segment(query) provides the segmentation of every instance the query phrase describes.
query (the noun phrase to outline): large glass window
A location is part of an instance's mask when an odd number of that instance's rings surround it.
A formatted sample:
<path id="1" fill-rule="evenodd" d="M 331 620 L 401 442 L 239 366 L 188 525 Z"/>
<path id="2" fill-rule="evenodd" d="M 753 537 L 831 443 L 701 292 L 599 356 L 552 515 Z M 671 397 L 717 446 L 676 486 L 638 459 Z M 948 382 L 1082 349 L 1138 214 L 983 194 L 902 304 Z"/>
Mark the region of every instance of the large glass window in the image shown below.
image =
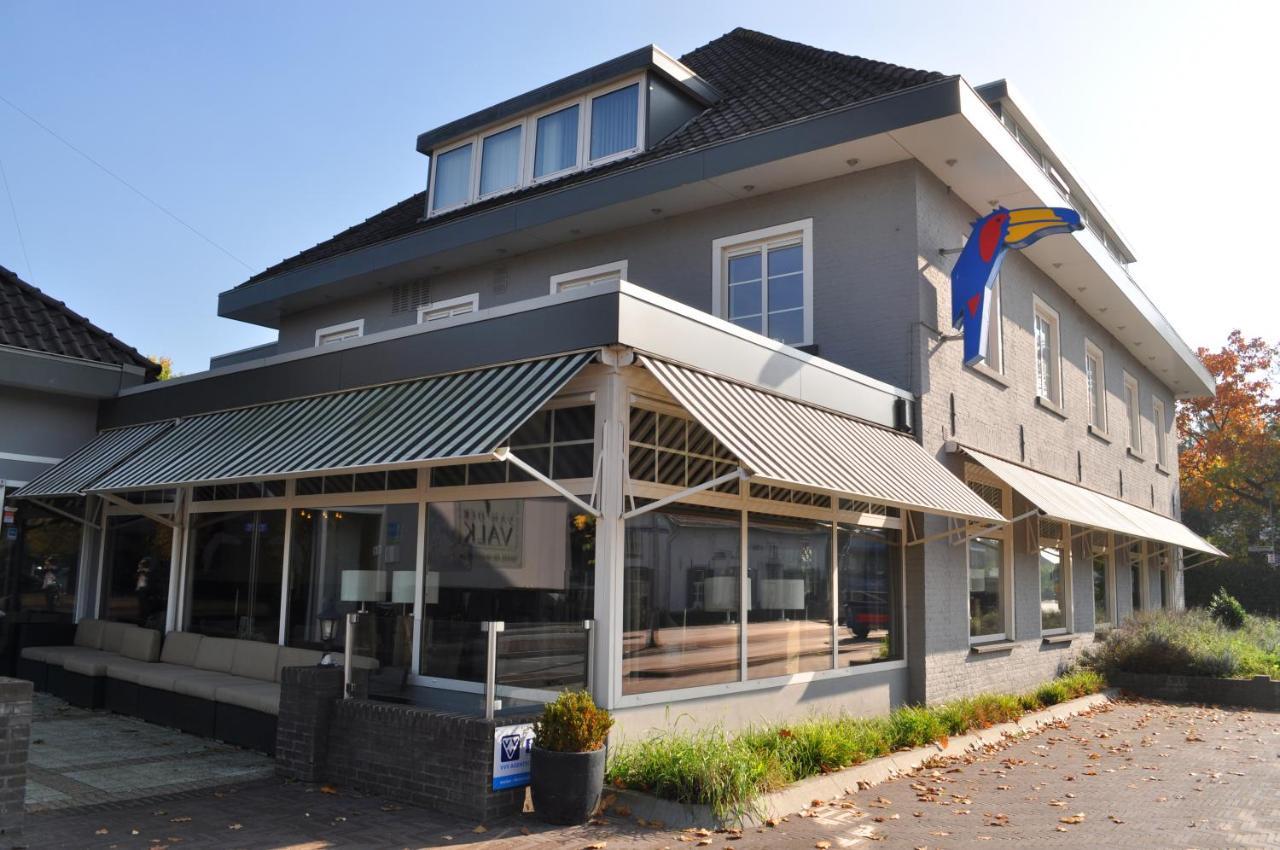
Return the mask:
<path id="1" fill-rule="evenodd" d="M 747 646 L 748 678 L 764 678 L 832 668 L 831 523 L 814 520 L 754 514 L 749 515 L 748 548 L 749 604 Z"/>
<path id="2" fill-rule="evenodd" d="M 534 177 L 539 178 L 572 168 L 578 163 L 578 130 L 580 107 L 575 104 L 568 107 L 538 118 L 536 122 L 534 165 Z"/>
<path id="3" fill-rule="evenodd" d="M 1066 569 L 1066 558 L 1064 549 L 1053 547 L 1041 547 L 1039 553 L 1040 617 L 1042 631 L 1064 630 L 1067 626 Z"/>
<path id="4" fill-rule="evenodd" d="M 802 242 L 772 246 L 763 244 L 744 253 L 735 253 L 727 258 L 728 280 L 728 318 L 733 323 L 784 343 L 801 344 L 805 341 L 805 316 L 803 250 Z"/>
<path id="5" fill-rule="evenodd" d="M 1004 541 L 997 539 L 975 537 L 968 542 L 968 569 L 970 636 L 976 638 L 999 636 L 1005 633 L 1003 596 L 1004 556 Z"/>
<path id="6" fill-rule="evenodd" d="M 471 194 L 471 171 L 472 145 L 469 143 L 437 155 L 436 160 L 432 201 L 432 211 L 438 211 L 453 207 L 468 201 Z"/>
<path id="7" fill-rule="evenodd" d="M 637 83 L 591 99 L 590 159 L 594 161 L 619 153 L 632 150 L 637 147 L 639 87 Z"/>
<path id="8" fill-rule="evenodd" d="M 654 510 L 626 521 L 623 604 L 623 694 L 633 694 L 738 681 L 740 677 L 740 640 L 741 512 L 682 506 Z"/>
<path id="9" fill-rule="evenodd" d="M 1134 541 L 1128 547 L 1131 577 L 1131 603 L 1133 613 L 1142 610 L 1143 592 L 1142 586 L 1144 571 L 1142 567 L 1143 555 L 1143 549 L 1141 541 Z"/>
<path id="10" fill-rule="evenodd" d="M 516 187 L 520 181 L 520 169 L 522 138 L 522 125 L 518 125 L 483 138 L 482 146 L 481 167 L 479 192 L 482 197 Z"/>
<path id="11" fill-rule="evenodd" d="M 276 643 L 279 639 L 280 603 L 284 542 L 285 510 L 193 514 L 190 521 L 191 549 L 188 562 L 190 603 L 189 630 L 201 634 Z"/>
<path id="12" fill-rule="evenodd" d="M 104 573 L 102 606 L 99 616 L 103 619 L 127 622 L 148 628 L 165 630 L 172 549 L 172 531 L 170 527 L 143 516 L 129 515 L 107 517 L 103 567 Z"/>
<path id="13" fill-rule="evenodd" d="M 1108 562 L 1109 558 L 1107 554 L 1095 554 L 1092 559 L 1092 572 L 1094 603 L 1094 617 L 1095 627 L 1111 623 L 1111 596 L 1108 579 Z"/>
<path id="14" fill-rule="evenodd" d="M 506 625 L 499 642 L 498 684 L 541 690 L 584 685 L 588 635 L 582 624 L 593 617 L 595 561 L 595 519 L 561 498 L 538 498 L 431 503 L 428 507 L 421 656 L 422 675 L 474 682 L 484 682 L 487 641 L 479 626 L 483 621 L 501 621 Z"/>
<path id="15" fill-rule="evenodd" d="M 69 518 L 52 512 L 28 500 L 6 503 L 0 533 L 0 591 L 3 595 L 3 616 L 18 616 L 24 620 L 68 620 L 74 612 L 79 570 L 79 557 L 83 525 Z M 84 506 L 82 499 L 58 500 L 58 508 L 75 515 L 83 514 Z"/>
<path id="16" fill-rule="evenodd" d="M 837 666 L 841 668 L 903 657 L 900 592 L 901 584 L 901 555 L 897 531 L 840 524 L 837 531 L 838 606 L 837 613 L 840 623 Z"/>
<path id="17" fill-rule="evenodd" d="M 416 579 L 417 503 L 302 509 L 294 511 L 285 642 L 289 645 L 321 649 L 320 619 L 322 614 L 344 614 L 362 609 L 370 615 L 360 618 L 353 648 L 356 653 L 377 658 L 383 668 L 397 668 L 406 673 L 411 665 L 413 604 Z M 341 623 L 332 645 L 342 647 L 345 635 Z"/>

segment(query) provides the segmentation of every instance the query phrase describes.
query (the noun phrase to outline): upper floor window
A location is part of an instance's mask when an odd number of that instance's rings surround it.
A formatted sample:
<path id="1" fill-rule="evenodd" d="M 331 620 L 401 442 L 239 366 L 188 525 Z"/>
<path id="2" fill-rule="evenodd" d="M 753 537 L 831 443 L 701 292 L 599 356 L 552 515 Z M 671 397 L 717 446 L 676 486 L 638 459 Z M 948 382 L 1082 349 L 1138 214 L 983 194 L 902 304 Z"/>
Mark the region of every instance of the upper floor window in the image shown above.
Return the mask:
<path id="1" fill-rule="evenodd" d="M 997 373 L 1004 373 L 1002 322 L 1001 279 L 997 276 L 992 291 L 987 311 L 987 337 L 988 341 L 986 365 Z"/>
<path id="2" fill-rule="evenodd" d="M 1034 327 L 1036 366 L 1036 391 L 1038 396 L 1056 406 L 1061 406 L 1061 364 L 1058 313 L 1036 298 L 1034 304 Z"/>
<path id="3" fill-rule="evenodd" d="M 1106 400 L 1104 358 L 1102 350 L 1086 339 L 1085 368 L 1089 408 L 1089 423 L 1097 430 L 1105 433 L 1107 429 Z"/>
<path id="4" fill-rule="evenodd" d="M 639 75 L 490 128 L 433 152 L 428 206 L 429 214 L 436 214 L 633 153 L 643 148 L 645 96 L 644 77 Z"/>
<path id="5" fill-rule="evenodd" d="M 584 269 L 553 275 L 550 279 L 550 288 L 551 294 L 582 288 L 598 283 L 613 282 L 618 282 L 627 278 L 628 260 L 620 260 Z"/>
<path id="6" fill-rule="evenodd" d="M 364 327 L 364 319 L 318 329 L 315 334 L 315 343 L 317 347 L 337 343 L 362 336 Z"/>
<path id="7" fill-rule="evenodd" d="M 1125 372 L 1124 377 L 1124 389 L 1128 430 L 1128 446 L 1136 453 L 1141 452 L 1141 424 L 1139 398 L 1139 391 L 1137 379 Z"/>
<path id="8" fill-rule="evenodd" d="M 804 345 L 812 343 L 812 219 L 713 240 L 713 312 L 738 326 L 789 345 Z"/>
<path id="9" fill-rule="evenodd" d="M 419 308 L 418 317 L 419 323 L 424 323 L 441 320 L 473 312 L 478 309 L 478 292 L 463 296 L 430 303 Z"/>
<path id="10" fill-rule="evenodd" d="M 1166 413 L 1164 403 L 1159 399 L 1153 397 L 1152 403 L 1153 409 L 1153 420 L 1155 432 L 1155 454 L 1157 464 L 1166 468 L 1168 464 L 1166 427 Z"/>

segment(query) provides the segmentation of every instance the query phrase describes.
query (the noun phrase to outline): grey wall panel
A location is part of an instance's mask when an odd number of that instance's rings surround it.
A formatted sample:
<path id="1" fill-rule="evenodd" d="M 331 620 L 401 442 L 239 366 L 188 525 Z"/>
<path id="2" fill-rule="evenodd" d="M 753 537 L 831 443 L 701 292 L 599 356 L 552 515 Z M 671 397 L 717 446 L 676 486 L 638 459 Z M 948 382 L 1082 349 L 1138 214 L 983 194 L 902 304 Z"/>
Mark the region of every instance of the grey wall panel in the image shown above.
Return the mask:
<path id="1" fill-rule="evenodd" d="M 50 392 L 23 390 L 11 387 L 0 387 L 0 452 L 60 458 L 95 435 L 96 404 L 94 400 L 57 395 Z"/>

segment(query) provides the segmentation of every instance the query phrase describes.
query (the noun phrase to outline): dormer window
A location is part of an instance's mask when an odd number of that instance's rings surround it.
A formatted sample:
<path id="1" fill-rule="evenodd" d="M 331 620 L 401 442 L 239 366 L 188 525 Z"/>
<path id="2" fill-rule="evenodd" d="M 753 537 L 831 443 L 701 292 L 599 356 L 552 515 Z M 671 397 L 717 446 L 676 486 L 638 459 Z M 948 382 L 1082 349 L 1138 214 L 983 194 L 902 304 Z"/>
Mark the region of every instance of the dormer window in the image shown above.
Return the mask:
<path id="1" fill-rule="evenodd" d="M 561 101 L 437 148 L 433 153 L 428 210 L 433 215 L 639 152 L 644 146 L 646 77 L 640 75 Z"/>

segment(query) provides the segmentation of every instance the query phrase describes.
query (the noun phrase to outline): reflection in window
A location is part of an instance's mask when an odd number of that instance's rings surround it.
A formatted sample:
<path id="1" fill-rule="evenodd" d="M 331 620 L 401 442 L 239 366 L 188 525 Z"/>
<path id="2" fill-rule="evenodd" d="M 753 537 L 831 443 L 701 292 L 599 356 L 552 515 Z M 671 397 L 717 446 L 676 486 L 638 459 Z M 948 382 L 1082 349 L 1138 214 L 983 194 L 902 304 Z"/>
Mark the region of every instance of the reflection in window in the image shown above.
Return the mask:
<path id="1" fill-rule="evenodd" d="M 1066 604 L 1064 570 L 1064 551 L 1056 547 L 1041 547 L 1039 554 L 1040 614 L 1042 631 L 1061 630 L 1066 628 Z"/>
<path id="2" fill-rule="evenodd" d="M 1142 566 L 1143 550 L 1141 541 L 1135 541 L 1128 546 L 1131 576 L 1131 599 L 1132 611 L 1137 612 L 1142 610 L 1142 591 L 1143 571 Z"/>
<path id="3" fill-rule="evenodd" d="M 838 526 L 837 555 L 839 605 L 837 615 L 840 621 L 837 667 L 841 668 L 903 657 L 903 647 L 900 615 L 901 559 L 897 531 L 843 525 Z"/>
<path id="4" fill-rule="evenodd" d="M 623 609 L 623 694 L 679 689 L 735 681 L 740 678 L 740 583 L 741 512 L 684 506 L 654 510 L 626 521 Z"/>
<path id="5" fill-rule="evenodd" d="M 188 561 L 191 612 L 188 630 L 201 634 L 276 643 L 279 638 L 279 619 L 284 540 L 285 511 L 277 510 L 227 513 L 196 513 L 191 516 L 191 550 Z"/>
<path id="6" fill-rule="evenodd" d="M 325 612 L 336 613 L 341 619 L 347 613 L 364 609 L 371 615 L 360 618 L 356 634 L 355 654 L 376 657 L 384 671 L 399 670 L 406 674 L 411 665 L 412 613 L 416 576 L 417 504 L 400 504 L 295 510 L 293 522 L 286 632 L 286 645 L 321 649 L 319 617 Z M 346 638 L 340 622 L 333 645 L 341 648 Z"/>
<path id="7" fill-rule="evenodd" d="M 479 623 L 500 620 L 506 627 L 499 637 L 498 684 L 539 690 L 584 686 L 587 636 L 582 624 L 593 617 L 595 554 L 595 519 L 560 498 L 435 502 L 428 506 L 420 673 L 424 675 L 474 682 L 485 681 L 486 640 Z"/>
<path id="8" fill-rule="evenodd" d="M 1094 601 L 1094 617 L 1095 625 L 1103 625 L 1111 622 L 1110 607 L 1110 593 L 1107 580 L 1107 562 L 1109 557 L 1105 554 L 1093 556 L 1092 563 L 1092 570 Z"/>
<path id="9" fill-rule="evenodd" d="M 5 577 L 3 617 L 18 615 L 23 619 L 48 619 L 69 620 L 74 612 L 82 528 L 81 523 L 50 512 L 28 500 L 8 503 L 6 507 L 13 519 L 12 523 L 3 525 L 4 534 L 0 535 L 0 576 Z M 84 514 L 83 499 L 56 500 L 60 509 L 77 515 Z"/>
<path id="10" fill-rule="evenodd" d="M 969 564 L 968 568 L 969 590 L 970 636 L 976 638 L 1002 635 L 1005 631 L 1002 600 L 1003 580 L 1003 542 L 999 539 L 979 538 L 969 540 Z"/>
<path id="11" fill-rule="evenodd" d="M 749 594 L 747 652 L 748 678 L 763 678 L 828 669 L 832 667 L 831 524 L 813 520 L 749 514 L 748 555 Z"/>
<path id="12" fill-rule="evenodd" d="M 172 531 L 168 526 L 142 516 L 108 516 L 103 564 L 104 575 L 101 619 L 126 622 L 153 629 L 165 630 L 172 541 Z"/>

